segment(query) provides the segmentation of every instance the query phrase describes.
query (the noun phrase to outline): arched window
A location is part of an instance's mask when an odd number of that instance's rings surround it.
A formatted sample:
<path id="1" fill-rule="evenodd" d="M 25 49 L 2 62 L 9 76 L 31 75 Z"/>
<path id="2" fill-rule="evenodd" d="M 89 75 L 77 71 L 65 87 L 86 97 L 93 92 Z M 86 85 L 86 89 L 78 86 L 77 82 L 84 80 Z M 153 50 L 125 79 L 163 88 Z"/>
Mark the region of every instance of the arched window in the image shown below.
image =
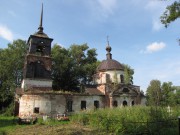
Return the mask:
<path id="1" fill-rule="evenodd" d="M 123 92 L 127 93 L 128 91 L 129 93 L 129 89 L 127 88 L 123 88 Z"/>
<path id="2" fill-rule="evenodd" d="M 117 100 L 113 101 L 113 107 L 117 107 L 118 106 L 118 102 L 116 101 Z"/>
<path id="3" fill-rule="evenodd" d="M 106 83 L 111 83 L 110 74 L 106 74 Z"/>
<path id="4" fill-rule="evenodd" d="M 124 76 L 122 75 L 120 75 L 120 79 L 121 83 L 124 83 Z"/>
<path id="5" fill-rule="evenodd" d="M 131 102 L 132 106 L 134 106 L 134 101 Z"/>
<path id="6" fill-rule="evenodd" d="M 127 101 L 123 101 L 123 105 L 124 107 L 127 106 Z"/>

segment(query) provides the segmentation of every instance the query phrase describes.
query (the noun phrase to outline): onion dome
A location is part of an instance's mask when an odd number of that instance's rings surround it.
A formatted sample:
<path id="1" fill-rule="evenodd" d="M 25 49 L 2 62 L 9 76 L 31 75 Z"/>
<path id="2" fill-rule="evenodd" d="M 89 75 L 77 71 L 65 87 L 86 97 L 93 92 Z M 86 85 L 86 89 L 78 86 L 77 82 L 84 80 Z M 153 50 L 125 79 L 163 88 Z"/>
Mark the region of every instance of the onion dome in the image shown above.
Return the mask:
<path id="1" fill-rule="evenodd" d="M 109 40 L 108 43 L 106 47 L 107 54 L 106 55 L 107 59 L 102 61 L 100 65 L 97 67 L 97 71 L 101 71 L 114 70 L 124 70 L 124 68 L 122 64 L 121 64 L 117 61 L 113 59 L 112 58 L 112 54 L 109 52 L 111 52 L 111 48 L 109 44 Z"/>

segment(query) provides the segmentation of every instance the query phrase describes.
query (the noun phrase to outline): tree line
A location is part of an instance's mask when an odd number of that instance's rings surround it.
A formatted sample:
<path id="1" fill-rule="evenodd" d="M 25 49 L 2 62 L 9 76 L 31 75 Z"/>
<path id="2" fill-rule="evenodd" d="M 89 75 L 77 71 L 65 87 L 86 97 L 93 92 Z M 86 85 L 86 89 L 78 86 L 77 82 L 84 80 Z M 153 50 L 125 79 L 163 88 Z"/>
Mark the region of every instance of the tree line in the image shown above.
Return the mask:
<path id="1" fill-rule="evenodd" d="M 151 80 L 146 92 L 147 100 L 147 105 L 152 106 L 173 106 L 180 105 L 180 86 L 173 86 L 173 83 L 171 82 L 163 82 L 162 84 L 160 80 Z"/>

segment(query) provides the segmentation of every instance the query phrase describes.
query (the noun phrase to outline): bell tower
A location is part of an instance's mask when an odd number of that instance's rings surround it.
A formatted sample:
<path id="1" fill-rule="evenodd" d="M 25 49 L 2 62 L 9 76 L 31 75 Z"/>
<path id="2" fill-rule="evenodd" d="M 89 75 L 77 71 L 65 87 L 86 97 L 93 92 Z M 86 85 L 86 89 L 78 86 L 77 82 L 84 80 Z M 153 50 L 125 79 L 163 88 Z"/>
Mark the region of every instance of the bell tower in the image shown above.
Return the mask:
<path id="1" fill-rule="evenodd" d="M 42 90 L 52 89 L 51 70 L 52 61 L 51 58 L 51 43 L 53 40 L 53 39 L 48 37 L 48 35 L 43 32 L 43 5 L 42 5 L 40 21 L 40 24 L 38 30 L 35 34 L 31 35 L 30 36 L 27 42 L 28 48 L 27 53 L 25 59 L 23 75 L 23 81 L 21 87 L 22 89 L 27 90 L 33 89 Z"/>

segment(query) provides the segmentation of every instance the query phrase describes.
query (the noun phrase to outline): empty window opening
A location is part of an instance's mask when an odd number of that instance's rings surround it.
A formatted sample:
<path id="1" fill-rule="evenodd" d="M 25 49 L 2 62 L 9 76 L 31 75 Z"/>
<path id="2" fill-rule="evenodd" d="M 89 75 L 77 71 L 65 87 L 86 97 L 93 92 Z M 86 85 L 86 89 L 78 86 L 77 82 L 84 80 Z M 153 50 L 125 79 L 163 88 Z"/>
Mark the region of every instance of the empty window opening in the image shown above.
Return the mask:
<path id="1" fill-rule="evenodd" d="M 99 101 L 95 100 L 97 101 L 94 101 L 94 105 L 95 109 L 98 109 L 99 107 Z"/>
<path id="2" fill-rule="evenodd" d="M 110 74 L 106 74 L 106 83 L 111 83 Z"/>
<path id="3" fill-rule="evenodd" d="M 67 112 L 72 112 L 73 110 L 72 109 L 73 101 L 67 101 Z"/>
<path id="4" fill-rule="evenodd" d="M 43 53 L 44 47 L 42 46 L 37 46 L 36 51 L 36 55 L 43 55 Z"/>
<path id="5" fill-rule="evenodd" d="M 121 83 L 124 83 L 124 77 L 125 76 L 121 75 L 120 76 Z"/>
<path id="6" fill-rule="evenodd" d="M 117 101 L 113 101 L 113 107 L 117 107 L 118 105 Z"/>
<path id="7" fill-rule="evenodd" d="M 134 106 L 134 101 L 132 101 L 132 106 Z"/>
<path id="8" fill-rule="evenodd" d="M 86 101 L 81 101 L 81 109 L 84 110 L 86 109 Z"/>
<path id="9" fill-rule="evenodd" d="M 127 106 L 127 101 L 123 101 L 123 106 Z"/>
<path id="10" fill-rule="evenodd" d="M 39 107 L 35 107 L 34 109 L 34 113 L 39 113 Z"/>

